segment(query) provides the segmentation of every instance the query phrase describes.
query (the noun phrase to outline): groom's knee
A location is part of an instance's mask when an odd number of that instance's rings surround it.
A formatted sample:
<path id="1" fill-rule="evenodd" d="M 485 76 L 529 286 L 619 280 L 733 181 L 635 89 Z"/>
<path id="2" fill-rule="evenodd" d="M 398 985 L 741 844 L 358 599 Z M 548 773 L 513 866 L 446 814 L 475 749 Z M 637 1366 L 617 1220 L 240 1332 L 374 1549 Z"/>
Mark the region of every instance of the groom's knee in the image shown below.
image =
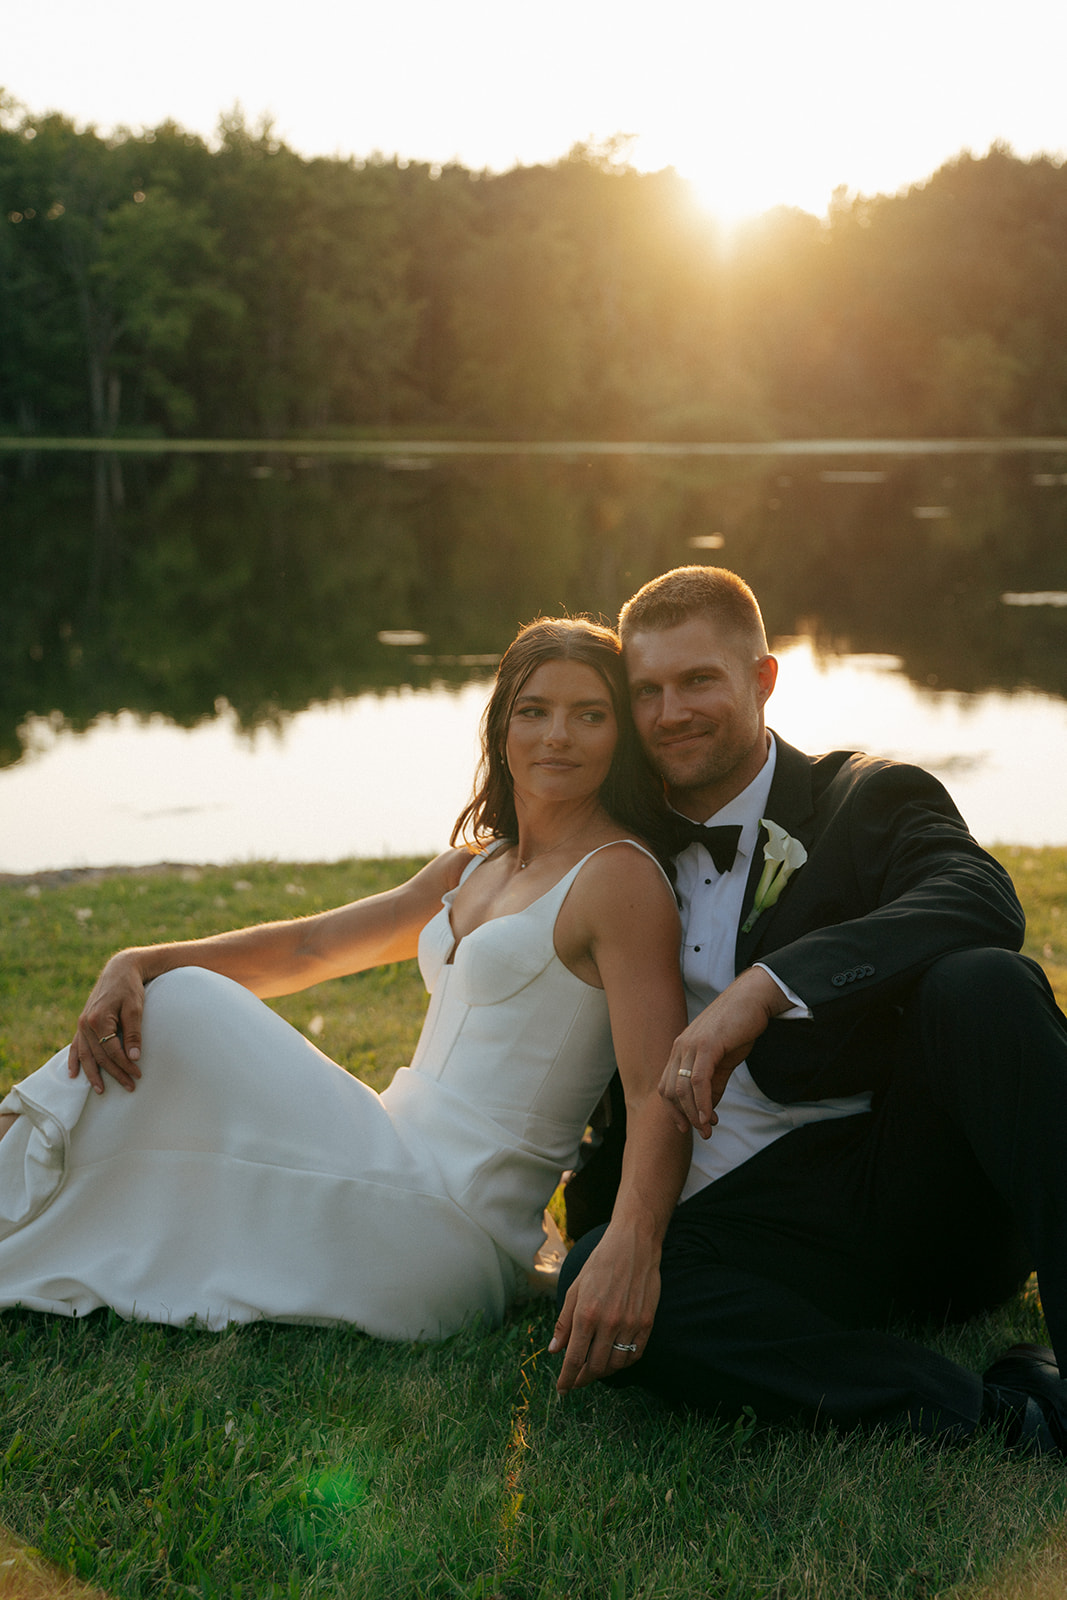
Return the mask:
<path id="1" fill-rule="evenodd" d="M 1062 1088 L 1067 1069 L 1067 1025 L 1040 965 L 1029 958 L 1008 950 L 986 948 L 953 953 L 938 960 L 921 976 L 904 1007 L 904 1056 L 911 1057 L 925 1084 L 937 1094 L 981 1095 L 982 1090 L 999 1091 L 1012 1079 Z"/>
<path id="2" fill-rule="evenodd" d="M 1006 1041 L 1057 1010 L 1046 975 L 1035 961 L 1016 952 L 992 947 L 951 953 L 934 962 L 918 980 L 912 993 L 912 1005 L 923 1029 L 946 1040 L 966 1038 L 969 1048 L 979 1055 L 1002 1049 Z"/>
<path id="3" fill-rule="evenodd" d="M 1032 1003 L 1050 988 L 1039 964 L 1018 952 L 1000 948 L 984 947 L 954 952 L 937 959 L 918 980 L 917 991 L 928 1001 L 959 1000 L 973 1009 L 981 1010 L 1003 999 L 1015 999 L 1024 1004 Z"/>

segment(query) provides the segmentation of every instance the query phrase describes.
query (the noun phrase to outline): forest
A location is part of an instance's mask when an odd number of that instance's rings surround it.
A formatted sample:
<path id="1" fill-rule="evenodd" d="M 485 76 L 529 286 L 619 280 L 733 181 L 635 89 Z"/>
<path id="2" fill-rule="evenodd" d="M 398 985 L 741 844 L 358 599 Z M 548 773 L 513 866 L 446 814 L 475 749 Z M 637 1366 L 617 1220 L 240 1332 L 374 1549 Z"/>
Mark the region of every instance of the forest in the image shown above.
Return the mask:
<path id="1" fill-rule="evenodd" d="M 576 147 L 559 162 L 494 174 L 383 157 L 306 159 L 237 112 L 222 118 L 212 144 L 172 123 L 106 138 L 56 113 L 34 117 L 0 94 L 0 433 L 17 437 L 329 438 L 376 431 L 433 436 L 698 441 L 846 437 L 984 437 L 1067 434 L 1067 168 L 1050 157 L 1018 159 L 1006 145 L 959 157 L 899 196 L 836 195 L 826 219 L 782 207 L 723 237 L 672 169 L 642 174 L 627 164 L 624 140 Z"/>

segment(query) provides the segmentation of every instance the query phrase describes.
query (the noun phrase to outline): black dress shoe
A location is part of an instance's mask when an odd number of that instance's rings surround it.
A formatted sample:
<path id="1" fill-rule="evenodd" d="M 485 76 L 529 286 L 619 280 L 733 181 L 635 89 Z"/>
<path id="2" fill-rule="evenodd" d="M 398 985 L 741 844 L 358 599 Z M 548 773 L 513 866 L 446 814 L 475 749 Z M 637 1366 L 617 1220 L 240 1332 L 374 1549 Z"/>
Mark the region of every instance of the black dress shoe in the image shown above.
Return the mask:
<path id="1" fill-rule="evenodd" d="M 1030 1344 L 1011 1347 L 984 1374 L 983 1420 L 1002 1428 L 1007 1446 L 1029 1456 L 1055 1452 L 1067 1455 L 1067 1382 L 1062 1378 L 1053 1352 L 1046 1347 Z"/>

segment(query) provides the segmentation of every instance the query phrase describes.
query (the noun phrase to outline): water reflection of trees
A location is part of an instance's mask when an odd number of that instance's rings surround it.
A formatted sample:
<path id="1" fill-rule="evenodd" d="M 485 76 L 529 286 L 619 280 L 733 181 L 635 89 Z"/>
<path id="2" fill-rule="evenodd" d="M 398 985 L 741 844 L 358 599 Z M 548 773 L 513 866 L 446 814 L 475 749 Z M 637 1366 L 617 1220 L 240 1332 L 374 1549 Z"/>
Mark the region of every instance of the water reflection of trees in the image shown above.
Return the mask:
<path id="1" fill-rule="evenodd" d="M 1062 610 L 1006 607 L 1000 597 L 1009 592 L 1067 589 L 1067 554 L 1063 538 L 1067 491 L 1034 486 L 1032 465 L 1024 459 L 969 458 L 948 467 L 943 459 L 891 463 L 882 482 L 823 482 L 823 468 L 777 471 L 763 479 L 764 500 L 739 513 L 722 558 L 746 573 L 763 598 L 770 628 L 777 632 L 811 634 L 819 648 L 836 653 L 886 653 L 899 657 L 908 679 L 921 686 L 964 692 L 1031 687 L 1067 697 L 1067 616 Z"/>
<path id="2" fill-rule="evenodd" d="M 6 457 L 2 485 L 5 581 L 0 607 L 4 691 L 0 708 L 0 761 L 18 758 L 18 727 L 28 713 L 60 714 L 77 729 L 107 711 L 161 712 L 186 726 L 212 714 L 223 697 L 248 728 L 334 695 L 469 678 L 472 659 L 502 650 L 518 624 L 542 611 L 586 609 L 612 618 L 623 598 L 655 572 L 687 560 L 723 560 L 755 585 L 775 636 L 809 633 L 822 651 L 892 653 L 915 684 L 956 691 L 1032 687 L 1067 698 L 1067 610 L 1004 607 L 1002 592 L 1067 589 L 1067 485 L 1037 486 L 1031 458 L 947 458 L 853 461 L 843 482 L 839 461 L 778 459 L 716 462 L 682 459 L 456 460 L 424 471 L 301 457 L 47 458 Z M 397 650 L 377 638 L 387 628 L 426 633 L 427 645 Z M 693 549 L 693 538 L 721 534 L 722 551 Z"/>

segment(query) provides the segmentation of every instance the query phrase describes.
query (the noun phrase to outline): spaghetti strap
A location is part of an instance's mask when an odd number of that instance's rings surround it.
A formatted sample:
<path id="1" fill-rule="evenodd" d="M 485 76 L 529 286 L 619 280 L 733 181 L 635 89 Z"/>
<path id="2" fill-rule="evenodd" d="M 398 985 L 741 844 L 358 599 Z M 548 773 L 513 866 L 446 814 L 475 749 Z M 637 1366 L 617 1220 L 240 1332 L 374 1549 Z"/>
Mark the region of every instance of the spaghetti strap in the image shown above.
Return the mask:
<path id="1" fill-rule="evenodd" d="M 635 839 L 619 839 L 609 841 L 589 852 L 576 866 L 575 871 L 583 865 L 594 855 L 617 844 L 629 844 L 649 858 L 659 870 L 674 898 L 675 892 L 674 887 L 662 865 L 653 852 Z"/>

